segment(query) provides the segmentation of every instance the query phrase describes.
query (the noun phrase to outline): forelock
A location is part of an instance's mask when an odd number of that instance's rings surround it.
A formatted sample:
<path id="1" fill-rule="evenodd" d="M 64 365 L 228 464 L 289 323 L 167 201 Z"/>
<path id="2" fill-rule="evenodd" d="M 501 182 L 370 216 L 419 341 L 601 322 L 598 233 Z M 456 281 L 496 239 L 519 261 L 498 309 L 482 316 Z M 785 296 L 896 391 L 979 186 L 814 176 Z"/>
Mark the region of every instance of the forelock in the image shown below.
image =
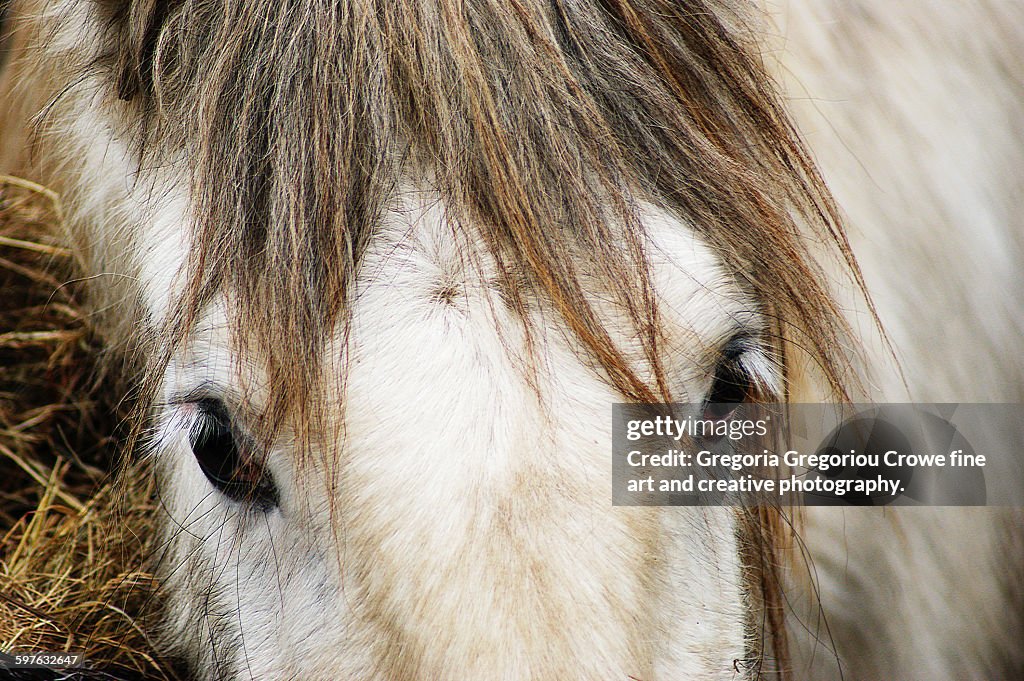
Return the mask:
<path id="1" fill-rule="evenodd" d="M 714 0 L 606 0 L 600 3 L 532 0 L 351 0 L 329 4 L 304 0 L 153 1 L 108 3 L 112 90 L 138 112 L 141 146 L 154 155 L 173 150 L 187 159 L 196 212 L 186 288 L 166 327 L 168 353 L 181 341 L 215 295 L 228 292 L 239 351 L 258 358 L 269 374 L 275 413 L 306 412 L 319 389 L 324 344 L 344 325 L 360 260 L 399 184 L 409 179 L 430 184 L 458 229 L 472 230 L 493 254 L 512 308 L 522 316 L 535 299 L 555 309 L 621 392 L 632 399 L 669 399 L 659 349 L 663 341 L 647 269 L 640 201 L 651 201 L 694 227 L 773 322 L 773 340 L 784 357 L 788 339 L 807 349 L 838 392 L 846 379 L 839 318 L 803 239 L 823 241 L 854 267 L 831 199 L 786 117 L 730 2 Z M 593 276 L 629 315 L 655 380 L 640 380 L 591 302 Z"/>

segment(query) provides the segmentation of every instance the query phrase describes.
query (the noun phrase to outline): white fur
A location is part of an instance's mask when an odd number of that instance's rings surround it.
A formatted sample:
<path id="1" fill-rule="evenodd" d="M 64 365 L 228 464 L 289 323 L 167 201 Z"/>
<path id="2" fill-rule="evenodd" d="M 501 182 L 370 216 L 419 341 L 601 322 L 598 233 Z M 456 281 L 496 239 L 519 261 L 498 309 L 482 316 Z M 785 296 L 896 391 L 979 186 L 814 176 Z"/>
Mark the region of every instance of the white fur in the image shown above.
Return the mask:
<path id="1" fill-rule="evenodd" d="M 734 678 L 733 661 L 745 657 L 744 601 L 731 510 L 635 509 L 610 507 L 610 405 L 617 397 L 581 358 L 551 312 L 537 319 L 538 397 L 529 386 L 521 324 L 503 307 L 481 247 L 453 233 L 433 197 L 410 193 L 406 204 L 392 214 L 366 258 L 353 311 L 348 377 L 343 403 L 346 435 L 338 454 L 336 492 L 337 527 L 332 526 L 327 491 L 336 443 L 323 443 L 330 464 L 317 459 L 299 483 L 286 435 L 273 455 L 271 470 L 283 488 L 283 506 L 260 519 L 217 496 L 196 466 L 184 437 L 189 416 L 168 414 L 159 453 L 170 471 L 168 506 L 175 524 L 187 529 L 176 536 L 170 560 L 185 562 L 192 551 L 207 558 L 209 570 L 192 566 L 171 578 L 181 593 L 208 579 L 216 604 L 241 618 L 221 620 L 243 644 L 232 659 L 207 659 L 206 665 L 267 678 L 335 671 L 357 678 L 395 678 L 389 658 L 400 644 L 421 678 L 529 678 L 551 675 L 578 678 Z M 737 322 L 757 326 L 751 304 L 729 285 L 705 247 L 652 209 L 649 224 L 659 251 L 656 277 L 670 305 L 669 327 L 689 339 L 690 350 L 728 338 Z M 231 385 L 237 381 L 221 316 L 214 312 L 193 344 L 194 354 L 175 362 L 167 378 L 168 399 L 202 385 Z M 187 648 L 209 652 L 201 607 L 183 596 L 175 604 Z M 700 396 L 708 387 L 707 368 L 691 363 L 675 377 L 686 392 Z M 460 292 L 451 300 L 439 298 L 438 290 L 452 285 Z"/>
<path id="2" fill-rule="evenodd" d="M 1024 94 L 1019 71 L 1024 53 L 1024 4 L 1017 2 L 833 2 L 826 0 L 769 1 L 776 24 L 766 31 L 766 59 L 775 65 L 798 124 L 848 220 L 852 245 L 904 373 L 895 370 L 864 306 L 845 281 L 836 287 L 866 348 L 869 397 L 879 401 L 1021 402 L 1024 395 L 1024 234 L 1021 218 L 1024 213 Z M 1021 513 L 1013 508 L 859 509 L 805 508 L 803 534 L 813 574 L 803 576 L 799 558 L 789 590 L 796 606 L 789 627 L 797 643 L 796 678 L 839 678 L 838 651 L 845 679 L 950 679 L 995 677 L 1002 659 L 1020 660 L 1020 603 L 1007 602 L 1007 586 L 1019 583 Z M 988 446 L 999 447 L 997 456 L 1021 458 L 1015 448 L 1024 438 L 1024 423 L 1009 431 L 993 428 Z M 1016 462 L 1016 474 L 987 481 L 991 488 L 1018 496 L 1024 482 L 1024 461 Z M 817 580 L 824 620 L 811 584 Z"/>

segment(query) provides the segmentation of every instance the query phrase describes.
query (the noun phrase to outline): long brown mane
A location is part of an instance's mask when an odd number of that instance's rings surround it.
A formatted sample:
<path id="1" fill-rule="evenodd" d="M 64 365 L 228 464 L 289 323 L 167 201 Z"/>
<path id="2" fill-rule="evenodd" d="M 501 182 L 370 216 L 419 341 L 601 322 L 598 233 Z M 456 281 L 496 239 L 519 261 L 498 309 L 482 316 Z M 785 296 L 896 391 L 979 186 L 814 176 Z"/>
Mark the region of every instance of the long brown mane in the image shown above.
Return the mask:
<path id="1" fill-rule="evenodd" d="M 138 0 L 106 0 L 110 51 L 99 62 L 115 85 L 110 94 L 134 106 L 139 144 L 150 158 L 185 154 L 197 203 L 187 287 L 164 331 L 166 354 L 185 339 L 203 307 L 220 291 L 230 291 L 237 342 L 269 370 L 275 415 L 308 411 L 310 397 L 322 388 L 320 366 L 325 343 L 345 321 L 359 263 L 399 182 L 410 176 L 437 190 L 453 223 L 485 242 L 499 266 L 507 300 L 526 322 L 526 310 L 538 299 L 555 308 L 617 389 L 632 400 L 669 401 L 658 312 L 648 276 L 639 201 L 653 202 L 694 227 L 772 322 L 772 343 L 783 362 L 794 346 L 811 355 L 834 391 L 843 395 L 849 367 L 840 349 L 845 329 L 805 243 L 825 244 L 860 281 L 831 198 L 777 99 L 741 15 L 729 0 L 392 0 L 351 0 L 329 3 L 306 0 Z M 591 301 L 594 279 L 629 317 L 654 379 L 639 377 Z"/>
<path id="2" fill-rule="evenodd" d="M 643 230 L 636 214 L 637 200 L 655 201 L 695 227 L 775 323 L 775 342 L 782 357 L 790 340 L 810 352 L 833 387 L 841 392 L 846 370 L 837 349 L 842 326 L 802 239 L 828 242 L 853 265 L 831 199 L 787 119 L 730 3 L 712 0 L 571 2 L 422 1 L 313 3 L 308 0 L 109 2 L 112 53 L 101 62 L 111 69 L 118 95 L 142 110 L 140 140 L 151 155 L 185 150 L 198 203 L 188 288 L 168 331 L 179 342 L 216 291 L 230 290 L 236 301 L 232 321 L 266 361 L 279 406 L 301 404 L 317 387 L 322 345 L 344 319 L 360 258 L 400 177 L 411 173 L 426 178 L 439 192 L 452 219 L 484 240 L 499 263 L 511 306 L 523 313 L 534 294 L 554 306 L 623 395 L 644 401 L 668 397 L 659 349 L 658 316 L 646 275 Z M 613 342 L 581 281 L 583 272 L 597 277 L 628 313 L 655 376 L 654 383 L 640 379 Z"/>

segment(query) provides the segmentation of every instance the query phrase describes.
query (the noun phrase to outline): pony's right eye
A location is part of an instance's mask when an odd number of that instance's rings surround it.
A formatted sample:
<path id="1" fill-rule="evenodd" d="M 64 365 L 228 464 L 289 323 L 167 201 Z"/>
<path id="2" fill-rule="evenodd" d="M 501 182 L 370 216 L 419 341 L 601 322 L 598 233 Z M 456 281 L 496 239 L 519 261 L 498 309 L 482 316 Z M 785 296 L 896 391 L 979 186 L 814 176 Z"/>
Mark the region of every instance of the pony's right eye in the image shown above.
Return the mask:
<path id="1" fill-rule="evenodd" d="M 204 399 L 197 403 L 199 410 L 199 417 L 189 433 L 190 444 L 197 462 L 204 474 L 213 486 L 230 499 L 240 502 L 251 503 L 263 509 L 268 509 L 278 504 L 277 490 L 269 473 L 265 468 L 254 461 L 244 442 L 234 430 L 225 405 L 217 399 Z"/>

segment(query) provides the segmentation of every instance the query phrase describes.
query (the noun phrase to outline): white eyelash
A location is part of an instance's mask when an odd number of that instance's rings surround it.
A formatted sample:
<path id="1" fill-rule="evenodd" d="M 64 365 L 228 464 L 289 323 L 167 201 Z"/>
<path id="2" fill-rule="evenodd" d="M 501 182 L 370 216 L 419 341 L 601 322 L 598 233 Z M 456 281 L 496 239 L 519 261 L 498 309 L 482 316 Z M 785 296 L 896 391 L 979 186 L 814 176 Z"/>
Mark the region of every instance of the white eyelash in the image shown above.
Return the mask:
<path id="1" fill-rule="evenodd" d="M 737 360 L 737 363 L 750 380 L 755 392 L 767 401 L 782 401 L 783 390 L 780 364 L 777 360 L 760 348 L 744 351 Z"/>

